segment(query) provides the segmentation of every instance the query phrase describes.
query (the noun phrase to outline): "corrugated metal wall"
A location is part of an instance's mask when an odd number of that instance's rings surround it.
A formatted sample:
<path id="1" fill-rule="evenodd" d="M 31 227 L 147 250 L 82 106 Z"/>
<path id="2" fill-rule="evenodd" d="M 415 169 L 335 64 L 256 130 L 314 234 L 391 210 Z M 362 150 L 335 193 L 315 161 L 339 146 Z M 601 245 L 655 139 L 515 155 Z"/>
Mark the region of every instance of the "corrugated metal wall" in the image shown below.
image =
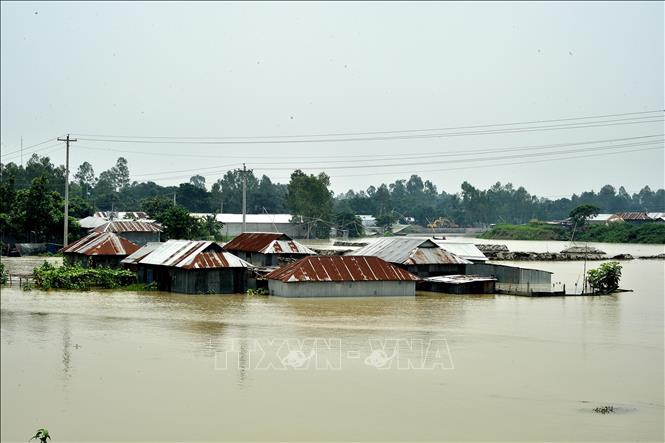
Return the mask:
<path id="1" fill-rule="evenodd" d="M 475 263 L 477 264 L 466 265 L 466 273 L 471 275 L 490 276 L 497 278 L 496 287 L 497 291 L 519 294 L 528 294 L 531 292 L 552 292 L 551 276 L 552 274 L 546 271 L 502 265 L 482 263 Z"/>
<path id="2" fill-rule="evenodd" d="M 160 242 L 160 232 L 123 232 L 117 234 L 123 237 L 132 242 L 140 246 L 143 246 L 149 242 Z"/>
<path id="3" fill-rule="evenodd" d="M 302 282 L 286 283 L 272 279 L 268 281 L 270 295 L 286 297 L 349 297 L 372 296 L 415 296 L 415 282 L 411 281 L 372 281 L 368 282 L 364 281 L 350 282 Z"/>

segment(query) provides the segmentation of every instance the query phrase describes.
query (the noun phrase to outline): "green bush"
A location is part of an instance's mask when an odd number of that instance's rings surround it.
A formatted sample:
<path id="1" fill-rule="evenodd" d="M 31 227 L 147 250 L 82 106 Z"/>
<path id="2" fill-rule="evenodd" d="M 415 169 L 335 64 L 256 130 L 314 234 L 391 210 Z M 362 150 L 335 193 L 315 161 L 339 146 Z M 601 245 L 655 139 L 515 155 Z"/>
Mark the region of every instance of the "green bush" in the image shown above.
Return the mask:
<path id="1" fill-rule="evenodd" d="M 67 265 L 60 267 L 55 267 L 46 262 L 39 267 L 34 269 L 33 273 L 36 286 L 42 289 L 62 289 L 87 290 L 91 288 L 97 288 L 112 289 L 127 286 L 136 282 L 136 276 L 133 272 L 121 269 L 101 268 L 85 268 L 78 266 L 71 266 Z"/>
<path id="2" fill-rule="evenodd" d="M 3 264 L 0 260 L 0 284 L 6 284 L 8 280 L 8 272 L 6 271 L 4 263 Z"/>
<path id="3" fill-rule="evenodd" d="M 594 293 L 607 294 L 616 291 L 619 287 L 619 282 L 622 270 L 622 266 L 616 261 L 602 263 L 599 268 L 588 270 L 587 273 L 588 281 L 592 288 Z"/>

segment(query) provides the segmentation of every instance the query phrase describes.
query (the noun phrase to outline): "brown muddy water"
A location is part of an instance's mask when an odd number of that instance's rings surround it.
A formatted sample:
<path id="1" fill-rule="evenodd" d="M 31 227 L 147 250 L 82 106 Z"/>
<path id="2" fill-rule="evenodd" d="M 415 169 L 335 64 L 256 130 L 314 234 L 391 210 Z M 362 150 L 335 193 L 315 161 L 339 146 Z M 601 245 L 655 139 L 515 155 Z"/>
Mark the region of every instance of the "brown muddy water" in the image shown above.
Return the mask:
<path id="1" fill-rule="evenodd" d="M 506 296 L 452 296 L 425 294 L 407 298 L 291 299 L 257 296 L 187 296 L 163 293 L 105 292 L 23 292 L 15 288 L 1 288 L 1 440 L 26 442 L 39 427 L 48 427 L 54 441 L 376 440 L 535 441 L 545 440 L 606 441 L 664 441 L 664 261 L 635 260 L 624 263 L 622 286 L 635 291 L 605 297 L 529 298 Z M 580 275 L 580 262 L 528 263 L 529 267 L 554 270 L 554 279 L 573 280 Z M 613 405 L 617 413 L 602 415 L 591 411 L 601 405 Z M 292 354 L 279 343 L 301 344 L 304 352 Z"/>

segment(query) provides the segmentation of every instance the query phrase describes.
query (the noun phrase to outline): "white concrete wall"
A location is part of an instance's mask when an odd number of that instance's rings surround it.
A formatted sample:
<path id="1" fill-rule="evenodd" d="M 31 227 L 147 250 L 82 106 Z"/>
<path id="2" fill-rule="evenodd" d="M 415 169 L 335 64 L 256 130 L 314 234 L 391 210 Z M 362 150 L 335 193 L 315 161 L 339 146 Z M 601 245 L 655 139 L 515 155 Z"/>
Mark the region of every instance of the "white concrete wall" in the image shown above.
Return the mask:
<path id="1" fill-rule="evenodd" d="M 352 297 L 375 296 L 415 296 L 415 282 L 410 281 L 348 282 L 299 282 L 285 283 L 278 280 L 269 280 L 268 284 L 270 295 L 286 297 Z"/>
<path id="2" fill-rule="evenodd" d="M 306 236 L 306 225 L 301 225 L 289 223 L 246 223 L 246 232 L 281 232 L 293 238 L 302 238 Z M 225 223 L 221 230 L 221 233 L 228 236 L 236 236 L 242 233 L 242 223 Z"/>

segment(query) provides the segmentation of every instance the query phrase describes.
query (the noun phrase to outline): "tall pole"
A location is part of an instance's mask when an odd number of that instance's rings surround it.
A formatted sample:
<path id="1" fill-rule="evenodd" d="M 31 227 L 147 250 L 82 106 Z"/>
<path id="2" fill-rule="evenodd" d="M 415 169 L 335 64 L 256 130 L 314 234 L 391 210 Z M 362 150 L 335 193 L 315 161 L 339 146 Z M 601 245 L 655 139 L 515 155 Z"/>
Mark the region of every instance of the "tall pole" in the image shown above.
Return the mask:
<path id="1" fill-rule="evenodd" d="M 23 166 L 23 138 L 21 135 L 21 166 Z"/>
<path id="2" fill-rule="evenodd" d="M 65 194 L 64 217 L 64 228 L 63 243 L 63 247 L 67 246 L 68 242 L 68 220 L 69 192 L 69 152 L 70 142 L 76 142 L 78 139 L 71 139 L 68 133 L 66 138 L 58 138 L 57 141 L 66 141 L 66 160 L 65 183 Z"/>
<path id="3" fill-rule="evenodd" d="M 243 178 L 242 199 L 242 233 L 245 233 L 246 229 L 246 166 L 244 162 L 243 164 L 243 172 L 242 174 Z"/>

